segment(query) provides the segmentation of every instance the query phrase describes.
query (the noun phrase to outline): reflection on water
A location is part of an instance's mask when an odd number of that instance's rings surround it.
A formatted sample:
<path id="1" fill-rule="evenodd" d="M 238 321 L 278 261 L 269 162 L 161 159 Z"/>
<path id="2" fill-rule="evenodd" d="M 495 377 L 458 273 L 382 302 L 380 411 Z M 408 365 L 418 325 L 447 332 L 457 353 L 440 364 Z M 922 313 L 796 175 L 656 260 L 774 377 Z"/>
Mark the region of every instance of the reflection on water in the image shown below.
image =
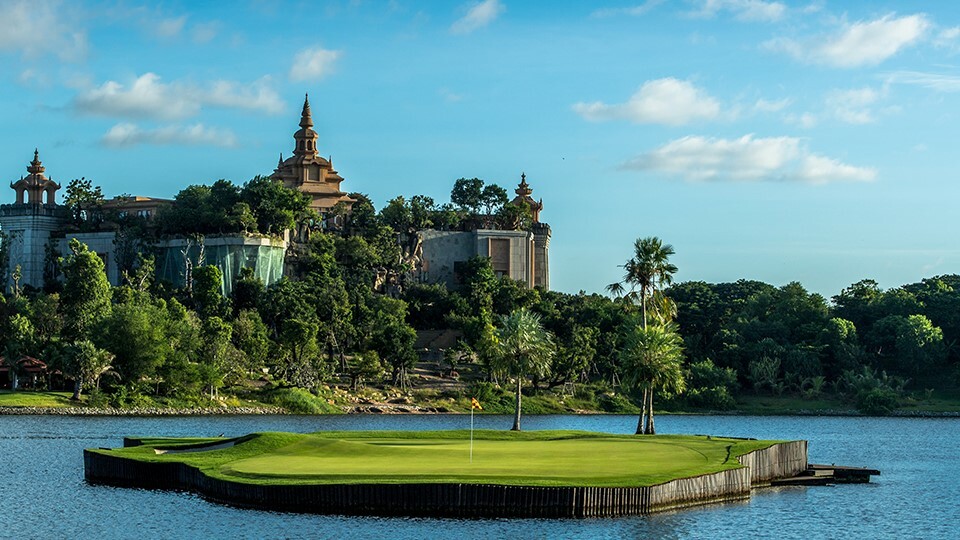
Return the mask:
<path id="1" fill-rule="evenodd" d="M 642 517 L 575 520 L 474 520 L 324 516 L 257 511 L 214 504 L 192 494 L 91 486 L 83 481 L 82 448 L 120 446 L 124 435 L 182 436 L 241 435 L 251 432 L 274 430 L 302 432 L 357 429 L 461 429 L 469 427 L 469 416 L 439 415 L 434 416 L 222 417 L 148 418 L 0 417 L 0 477 L 6 518 L 0 528 L 0 537 L 21 538 L 272 538 L 432 538 L 442 534 L 462 538 L 697 538 L 709 537 L 852 538 L 955 538 L 960 536 L 960 476 L 956 464 L 960 442 L 960 419 L 666 416 L 657 419 L 660 433 L 693 433 L 774 439 L 808 439 L 811 461 L 877 468 L 883 472 L 872 484 L 806 488 L 796 487 L 754 491 L 752 501 L 709 506 Z M 636 416 L 525 416 L 525 429 L 578 429 L 632 434 Z M 475 416 L 476 428 L 509 429 L 512 419 L 504 416 Z"/>

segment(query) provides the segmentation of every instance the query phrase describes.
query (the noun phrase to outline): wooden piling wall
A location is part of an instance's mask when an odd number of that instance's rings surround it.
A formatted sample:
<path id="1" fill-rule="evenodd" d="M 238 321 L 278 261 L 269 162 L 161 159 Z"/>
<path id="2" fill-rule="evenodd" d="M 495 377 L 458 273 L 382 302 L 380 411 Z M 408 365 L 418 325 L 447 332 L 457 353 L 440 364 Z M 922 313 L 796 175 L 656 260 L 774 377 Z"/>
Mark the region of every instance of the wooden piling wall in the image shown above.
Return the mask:
<path id="1" fill-rule="evenodd" d="M 211 478 L 195 468 L 178 462 L 143 462 L 88 450 L 84 452 L 85 476 L 89 483 L 164 489 L 183 489 L 195 491 L 212 500 L 232 505 L 281 510 L 331 514 L 476 517 L 558 518 L 565 517 L 605 517 L 646 514 L 675 508 L 749 498 L 755 477 L 761 484 L 774 478 L 791 476 L 806 468 L 806 441 L 794 441 L 749 453 L 739 459 L 747 467 L 641 487 L 548 487 L 462 484 L 384 484 L 272 485 L 249 484 Z"/>
<path id="2" fill-rule="evenodd" d="M 807 441 L 800 440 L 780 443 L 766 449 L 752 452 L 738 458 L 740 463 L 750 469 L 751 482 L 753 486 L 768 484 L 773 479 L 794 477 L 808 468 L 807 453 Z"/>

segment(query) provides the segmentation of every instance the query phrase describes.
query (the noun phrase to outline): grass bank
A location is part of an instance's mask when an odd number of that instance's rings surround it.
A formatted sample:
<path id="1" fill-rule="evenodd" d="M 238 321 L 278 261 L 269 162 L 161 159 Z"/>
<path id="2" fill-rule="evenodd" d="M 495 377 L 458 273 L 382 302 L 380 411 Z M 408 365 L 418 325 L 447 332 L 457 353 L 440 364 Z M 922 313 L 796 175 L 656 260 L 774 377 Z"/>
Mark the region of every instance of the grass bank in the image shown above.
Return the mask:
<path id="1" fill-rule="evenodd" d="M 92 451 L 147 462 L 181 462 L 198 468 L 207 476 L 239 483 L 278 485 L 333 484 L 460 483 L 529 486 L 648 486 L 675 479 L 739 468 L 737 457 L 778 442 L 671 435 L 653 436 L 633 436 L 571 431 L 510 432 L 479 430 L 474 433 L 473 462 L 470 461 L 469 431 L 397 432 L 327 432 L 311 434 L 260 433 L 245 437 L 231 447 L 204 451 L 176 452 L 176 448 L 210 440 L 180 439 L 142 439 L 143 446 Z M 165 453 L 157 453 L 157 449 L 173 449 Z"/>

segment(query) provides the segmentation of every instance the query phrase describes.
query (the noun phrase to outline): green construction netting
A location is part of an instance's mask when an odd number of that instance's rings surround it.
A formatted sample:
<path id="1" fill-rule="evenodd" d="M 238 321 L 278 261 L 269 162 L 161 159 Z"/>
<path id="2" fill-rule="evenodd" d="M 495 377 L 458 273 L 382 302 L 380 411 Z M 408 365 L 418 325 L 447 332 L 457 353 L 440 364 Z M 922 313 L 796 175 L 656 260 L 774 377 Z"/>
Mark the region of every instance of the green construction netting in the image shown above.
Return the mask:
<path id="1" fill-rule="evenodd" d="M 203 250 L 204 264 L 218 266 L 223 274 L 223 295 L 230 295 L 242 267 L 252 268 L 256 276 L 268 286 L 276 282 L 282 277 L 284 259 L 286 248 L 277 246 L 251 245 L 206 245 Z M 160 247 L 157 264 L 157 276 L 160 280 L 168 281 L 178 287 L 184 286 L 186 268 L 184 251 L 186 246 Z M 201 248 L 197 245 L 191 245 L 186 254 L 196 268 Z"/>

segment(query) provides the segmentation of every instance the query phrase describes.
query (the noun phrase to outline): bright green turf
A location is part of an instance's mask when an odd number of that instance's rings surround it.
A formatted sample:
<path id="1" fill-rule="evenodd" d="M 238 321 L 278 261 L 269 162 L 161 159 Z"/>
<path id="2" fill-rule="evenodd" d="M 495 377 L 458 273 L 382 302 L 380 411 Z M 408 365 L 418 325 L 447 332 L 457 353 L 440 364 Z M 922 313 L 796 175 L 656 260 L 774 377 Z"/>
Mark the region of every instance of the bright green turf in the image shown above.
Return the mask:
<path id="1" fill-rule="evenodd" d="M 156 454 L 153 448 L 173 448 L 199 439 L 143 439 L 144 446 L 102 452 L 150 461 L 181 461 L 198 467 L 209 476 L 246 483 L 283 484 L 376 483 L 480 483 L 547 486 L 568 485 L 597 486 L 641 486 L 739 467 L 736 457 L 776 442 L 669 435 L 653 436 L 632 436 L 570 431 L 508 432 L 479 430 L 474 433 L 473 463 L 469 459 L 469 431 L 413 432 L 325 432 L 313 434 L 267 433 L 256 434 L 230 448 L 198 452 Z"/>
<path id="2" fill-rule="evenodd" d="M 72 393 L 68 392 L 56 392 L 24 390 L 19 390 L 14 392 L 8 391 L 0 391 L 0 407 L 47 407 L 58 408 L 82 406 L 78 402 L 74 402 L 70 400 Z"/>

